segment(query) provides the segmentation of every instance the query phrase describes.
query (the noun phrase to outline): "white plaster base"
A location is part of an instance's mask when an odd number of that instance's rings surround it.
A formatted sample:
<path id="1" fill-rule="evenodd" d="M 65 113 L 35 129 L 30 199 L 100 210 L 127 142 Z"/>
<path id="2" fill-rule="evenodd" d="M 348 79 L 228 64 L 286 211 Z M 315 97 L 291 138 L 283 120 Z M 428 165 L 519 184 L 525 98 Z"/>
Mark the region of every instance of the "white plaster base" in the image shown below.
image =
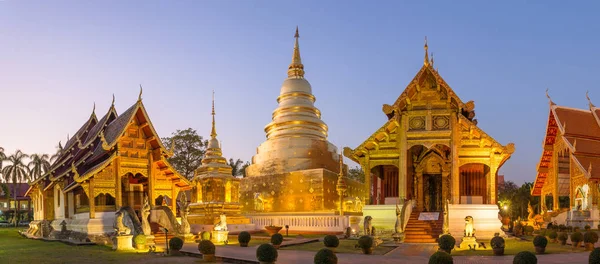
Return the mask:
<path id="1" fill-rule="evenodd" d="M 363 208 L 363 221 L 365 216 L 372 216 L 372 225 L 378 230 L 394 230 L 396 221 L 396 204 L 391 205 L 387 204 L 385 205 L 365 205 Z M 363 229 L 361 225 L 361 230 Z M 402 208 L 402 205 L 399 206 Z"/>
<path id="2" fill-rule="evenodd" d="M 285 232 L 285 226 L 289 224 L 289 232 L 317 232 L 326 233 L 330 232 L 335 233 L 343 233 L 350 224 L 349 218 L 354 216 L 345 215 L 343 216 L 336 215 L 333 211 L 318 211 L 316 212 L 284 212 L 266 213 L 246 214 L 245 216 L 250 219 L 252 224 L 255 224 L 258 230 L 264 230 L 264 227 L 269 225 L 282 226 L 283 228 L 281 232 Z M 233 229 L 229 229 L 230 233 Z"/>
<path id="3" fill-rule="evenodd" d="M 585 225 L 590 225 L 592 229 L 596 229 L 599 223 L 600 225 L 600 211 L 596 208 L 592 208 L 590 211 L 589 216 L 583 216 L 576 211 L 567 211 L 566 224 L 574 227 L 578 227 L 582 230 L 584 230 Z"/>
<path id="4" fill-rule="evenodd" d="M 132 241 L 133 235 L 122 235 L 120 236 L 116 236 L 114 239 L 113 250 L 121 251 L 124 250 L 133 250 Z"/>
<path id="5" fill-rule="evenodd" d="M 482 239 L 486 240 L 494 237 L 494 233 L 499 233 L 501 237 L 506 235 L 504 233 L 501 229 L 502 224 L 498 214 L 499 210 L 497 205 L 493 204 L 490 205 L 486 204 L 449 204 L 449 231 L 452 236 L 454 236 L 457 241 L 464 236 L 465 222 L 465 216 L 473 216 L 473 223 L 475 231 L 475 235 L 477 239 Z"/>
<path id="6" fill-rule="evenodd" d="M 57 219 L 52 221 L 51 224 L 54 229 L 60 231 L 62 221 L 65 221 L 68 230 L 93 235 L 97 235 L 106 234 L 114 232 L 114 227 L 113 227 L 115 216 L 114 212 L 104 212 L 100 213 L 96 213 L 96 218 L 92 219 L 89 219 L 89 213 L 82 213 L 74 215 L 72 218 L 62 219 Z"/>

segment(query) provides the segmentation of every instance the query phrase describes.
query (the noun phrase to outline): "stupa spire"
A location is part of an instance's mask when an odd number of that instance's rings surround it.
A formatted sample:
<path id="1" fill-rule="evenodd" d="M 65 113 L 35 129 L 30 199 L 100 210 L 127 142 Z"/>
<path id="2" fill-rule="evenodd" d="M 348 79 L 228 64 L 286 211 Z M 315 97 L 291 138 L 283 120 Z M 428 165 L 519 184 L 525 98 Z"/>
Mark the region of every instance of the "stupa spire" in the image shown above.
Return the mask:
<path id="1" fill-rule="evenodd" d="M 428 53 L 428 49 L 427 38 L 425 35 L 425 40 L 424 49 L 425 53 L 424 60 L 424 65 L 427 66 L 428 66 L 430 62 L 429 63 Z"/>
<path id="2" fill-rule="evenodd" d="M 288 68 L 288 77 L 291 78 L 291 77 L 302 78 L 304 77 L 304 67 L 302 63 L 300 54 L 299 45 L 299 34 L 298 27 L 296 27 L 295 37 L 295 41 L 292 59 L 292 61 Z"/>
<path id="3" fill-rule="evenodd" d="M 217 134 L 216 132 L 215 115 L 215 106 L 214 101 L 215 103 L 214 95 L 214 91 L 213 89 L 212 98 L 212 123 L 211 138 L 216 138 Z"/>

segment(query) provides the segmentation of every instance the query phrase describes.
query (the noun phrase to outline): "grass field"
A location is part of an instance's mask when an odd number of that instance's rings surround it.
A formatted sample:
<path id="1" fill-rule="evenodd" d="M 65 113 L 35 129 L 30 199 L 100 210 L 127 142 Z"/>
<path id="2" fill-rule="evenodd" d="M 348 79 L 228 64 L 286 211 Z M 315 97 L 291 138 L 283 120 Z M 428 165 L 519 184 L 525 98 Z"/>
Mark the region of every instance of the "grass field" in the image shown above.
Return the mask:
<path id="1" fill-rule="evenodd" d="M 526 251 L 535 252 L 535 248 L 532 241 L 519 240 L 513 239 L 505 239 L 505 246 L 504 255 L 515 255 L 522 251 Z M 459 250 L 455 249 L 451 251 L 453 256 L 473 256 L 477 255 L 482 256 L 492 256 L 493 252 L 489 242 L 486 242 L 487 249 L 483 250 Z M 582 248 L 573 251 L 572 246 L 569 245 L 563 246 L 557 243 L 553 243 L 549 242 L 546 247 L 545 254 L 567 253 L 572 252 L 581 252 L 585 250 Z"/>
<path id="2" fill-rule="evenodd" d="M 357 240 L 349 240 L 341 239 L 339 246 L 335 250 L 336 253 L 346 253 L 363 254 L 361 248 L 355 248 L 356 243 L 357 245 Z M 280 248 L 280 250 L 294 250 L 313 251 L 315 252 L 325 247 L 323 242 L 313 242 L 299 245 L 289 246 Z M 374 248 L 372 255 L 383 255 L 395 248 L 393 247 L 387 247 L 379 246 L 379 247 Z"/>

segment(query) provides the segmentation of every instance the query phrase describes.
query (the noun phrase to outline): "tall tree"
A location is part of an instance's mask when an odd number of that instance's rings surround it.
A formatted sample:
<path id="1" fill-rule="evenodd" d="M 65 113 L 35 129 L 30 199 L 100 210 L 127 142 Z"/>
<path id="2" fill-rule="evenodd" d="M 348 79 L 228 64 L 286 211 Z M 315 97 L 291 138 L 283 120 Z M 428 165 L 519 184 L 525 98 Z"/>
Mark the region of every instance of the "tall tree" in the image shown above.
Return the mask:
<path id="1" fill-rule="evenodd" d="M 247 167 L 251 165 L 251 163 L 249 162 L 247 162 L 243 164 L 240 170 L 242 172 L 240 172 L 242 177 L 246 177 L 246 171 Z"/>
<path id="2" fill-rule="evenodd" d="M 30 170 L 31 181 L 32 180 L 34 180 L 40 177 L 48 171 L 50 167 L 49 155 L 47 154 L 34 154 L 30 156 L 30 161 L 27 166 Z"/>
<path id="3" fill-rule="evenodd" d="M 4 148 L 2 147 L 0 147 L 0 179 L 4 179 L 2 177 L 3 161 L 7 158 L 5 153 L 4 152 Z"/>
<path id="4" fill-rule="evenodd" d="M 348 178 L 361 182 L 364 182 L 365 180 L 365 176 L 364 172 L 361 167 L 355 166 L 354 168 L 350 168 L 348 171 Z"/>
<path id="5" fill-rule="evenodd" d="M 27 173 L 28 169 L 24 162 L 28 155 L 23 153 L 21 150 L 17 150 L 15 153 L 7 157 L 6 160 L 9 163 L 2 169 L 4 180 L 13 183 L 13 196 L 15 203 L 15 208 L 13 218 L 16 227 L 18 224 L 18 219 L 17 196 L 18 190 L 22 182 L 28 180 L 29 177 Z"/>
<path id="6" fill-rule="evenodd" d="M 174 144 L 173 156 L 171 156 L 168 160 L 178 172 L 190 180 L 194 175 L 194 171 L 201 165 L 201 161 L 204 156 L 208 142 L 198 135 L 195 129 L 189 128 L 184 130 L 178 130 L 169 137 L 162 138 L 162 141 L 165 146 L 170 146 Z"/>
<path id="7" fill-rule="evenodd" d="M 235 176 L 240 176 L 245 177 L 246 175 L 245 169 L 250 165 L 250 162 L 248 162 L 244 163 L 241 159 L 234 160 L 233 158 L 230 158 L 228 164 L 228 165 L 232 167 L 232 175 Z"/>
<path id="8" fill-rule="evenodd" d="M 62 151 L 62 145 L 60 141 L 59 142 L 57 146 L 55 146 L 56 150 L 56 152 L 50 156 L 49 161 L 52 164 L 54 164 L 60 156 L 60 155 Z"/>

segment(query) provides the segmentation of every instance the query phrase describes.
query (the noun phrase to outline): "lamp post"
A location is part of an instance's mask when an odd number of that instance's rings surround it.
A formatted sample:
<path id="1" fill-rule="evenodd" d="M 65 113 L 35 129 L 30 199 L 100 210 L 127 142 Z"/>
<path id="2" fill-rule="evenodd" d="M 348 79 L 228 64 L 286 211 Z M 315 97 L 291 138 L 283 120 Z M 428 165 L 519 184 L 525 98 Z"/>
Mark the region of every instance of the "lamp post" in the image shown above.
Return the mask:
<path id="1" fill-rule="evenodd" d="M 286 231 L 286 237 L 288 237 L 289 225 L 285 225 Z"/>
<path id="2" fill-rule="evenodd" d="M 166 252 L 168 256 L 169 253 L 169 248 L 168 233 L 168 229 L 167 229 L 163 227 L 162 229 L 164 230 L 165 234 Z"/>

